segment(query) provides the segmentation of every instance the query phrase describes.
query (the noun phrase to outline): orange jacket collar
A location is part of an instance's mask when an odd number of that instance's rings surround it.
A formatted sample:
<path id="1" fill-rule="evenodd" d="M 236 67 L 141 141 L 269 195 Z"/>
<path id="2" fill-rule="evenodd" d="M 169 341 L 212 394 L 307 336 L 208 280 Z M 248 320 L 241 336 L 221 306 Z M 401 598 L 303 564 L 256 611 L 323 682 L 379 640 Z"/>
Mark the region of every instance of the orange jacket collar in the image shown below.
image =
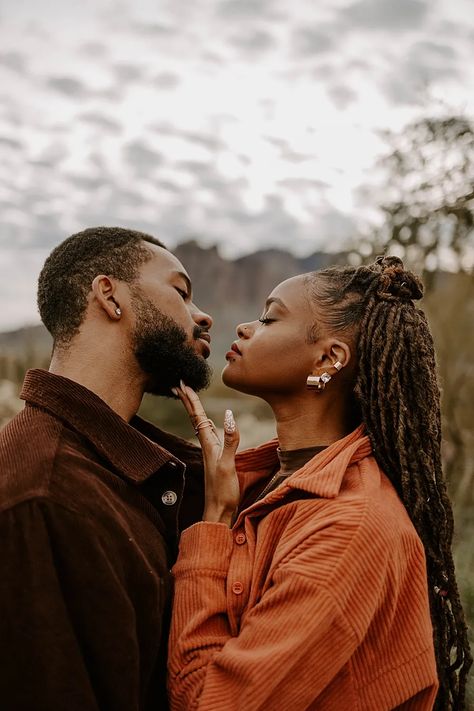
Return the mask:
<path id="1" fill-rule="evenodd" d="M 335 442 L 311 459 L 306 465 L 290 476 L 286 482 L 271 493 L 265 500 L 277 500 L 290 489 L 298 489 L 325 498 L 334 498 L 338 495 L 344 475 L 348 466 L 371 454 L 372 448 L 363 424 L 345 437 Z M 237 455 L 236 462 L 237 470 L 245 483 L 245 488 L 262 477 L 262 470 L 267 471 L 279 463 L 277 452 L 278 440 L 274 439 L 258 447 L 243 451 Z M 251 472 L 256 475 L 248 477 Z"/>

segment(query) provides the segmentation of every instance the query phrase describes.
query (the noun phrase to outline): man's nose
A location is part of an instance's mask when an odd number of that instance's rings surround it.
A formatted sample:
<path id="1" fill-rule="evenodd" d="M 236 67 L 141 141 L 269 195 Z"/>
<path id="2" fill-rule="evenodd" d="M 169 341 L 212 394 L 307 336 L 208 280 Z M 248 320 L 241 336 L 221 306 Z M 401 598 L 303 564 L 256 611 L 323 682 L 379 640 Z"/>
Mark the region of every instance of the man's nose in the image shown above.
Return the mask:
<path id="1" fill-rule="evenodd" d="M 194 321 L 198 325 L 204 330 L 208 331 L 212 327 L 213 321 L 212 317 L 208 314 L 202 311 L 196 307 L 192 315 Z"/>

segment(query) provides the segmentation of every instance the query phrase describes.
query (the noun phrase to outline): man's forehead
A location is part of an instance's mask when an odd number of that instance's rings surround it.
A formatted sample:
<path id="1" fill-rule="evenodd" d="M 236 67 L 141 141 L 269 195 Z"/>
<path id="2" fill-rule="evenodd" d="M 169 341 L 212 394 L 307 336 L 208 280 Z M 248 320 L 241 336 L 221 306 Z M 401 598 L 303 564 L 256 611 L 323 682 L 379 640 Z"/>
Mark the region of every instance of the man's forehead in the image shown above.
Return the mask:
<path id="1" fill-rule="evenodd" d="M 187 276 L 187 271 L 177 257 L 166 249 L 148 242 L 145 246 L 152 252 L 153 256 L 144 266 L 149 269 L 158 271 L 163 275 L 178 272 L 183 273 Z"/>

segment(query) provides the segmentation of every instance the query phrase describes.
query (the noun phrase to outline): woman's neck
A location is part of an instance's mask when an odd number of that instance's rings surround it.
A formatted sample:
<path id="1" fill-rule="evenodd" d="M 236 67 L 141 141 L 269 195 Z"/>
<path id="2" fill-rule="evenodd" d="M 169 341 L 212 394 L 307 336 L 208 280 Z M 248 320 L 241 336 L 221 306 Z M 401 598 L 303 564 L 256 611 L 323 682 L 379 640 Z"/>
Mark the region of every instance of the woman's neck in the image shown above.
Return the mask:
<path id="1" fill-rule="evenodd" d="M 360 421 L 354 402 L 324 393 L 317 393 L 311 392 L 304 396 L 291 399 L 286 396 L 278 401 L 269 402 L 275 414 L 277 434 L 280 447 L 284 450 L 291 450 L 322 445 L 328 445 L 344 437 L 356 428 Z"/>

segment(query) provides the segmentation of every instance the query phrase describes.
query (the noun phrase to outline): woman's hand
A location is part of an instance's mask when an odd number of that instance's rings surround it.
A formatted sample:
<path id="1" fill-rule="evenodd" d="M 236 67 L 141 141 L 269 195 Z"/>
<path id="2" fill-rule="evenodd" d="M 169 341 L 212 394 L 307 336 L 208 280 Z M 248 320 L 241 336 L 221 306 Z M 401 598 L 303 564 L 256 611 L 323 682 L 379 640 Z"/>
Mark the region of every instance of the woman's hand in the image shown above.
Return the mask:
<path id="1" fill-rule="evenodd" d="M 208 417 L 198 396 L 193 389 L 185 385 L 181 380 L 180 387 L 173 389 L 174 394 L 179 397 L 187 411 L 200 442 L 203 454 L 205 473 L 205 503 L 203 521 L 226 523 L 230 527 L 239 502 L 240 494 L 239 484 L 235 467 L 235 456 L 239 441 L 239 434 L 231 410 L 226 411 L 224 421 L 224 443 L 221 443 L 214 425 Z"/>

